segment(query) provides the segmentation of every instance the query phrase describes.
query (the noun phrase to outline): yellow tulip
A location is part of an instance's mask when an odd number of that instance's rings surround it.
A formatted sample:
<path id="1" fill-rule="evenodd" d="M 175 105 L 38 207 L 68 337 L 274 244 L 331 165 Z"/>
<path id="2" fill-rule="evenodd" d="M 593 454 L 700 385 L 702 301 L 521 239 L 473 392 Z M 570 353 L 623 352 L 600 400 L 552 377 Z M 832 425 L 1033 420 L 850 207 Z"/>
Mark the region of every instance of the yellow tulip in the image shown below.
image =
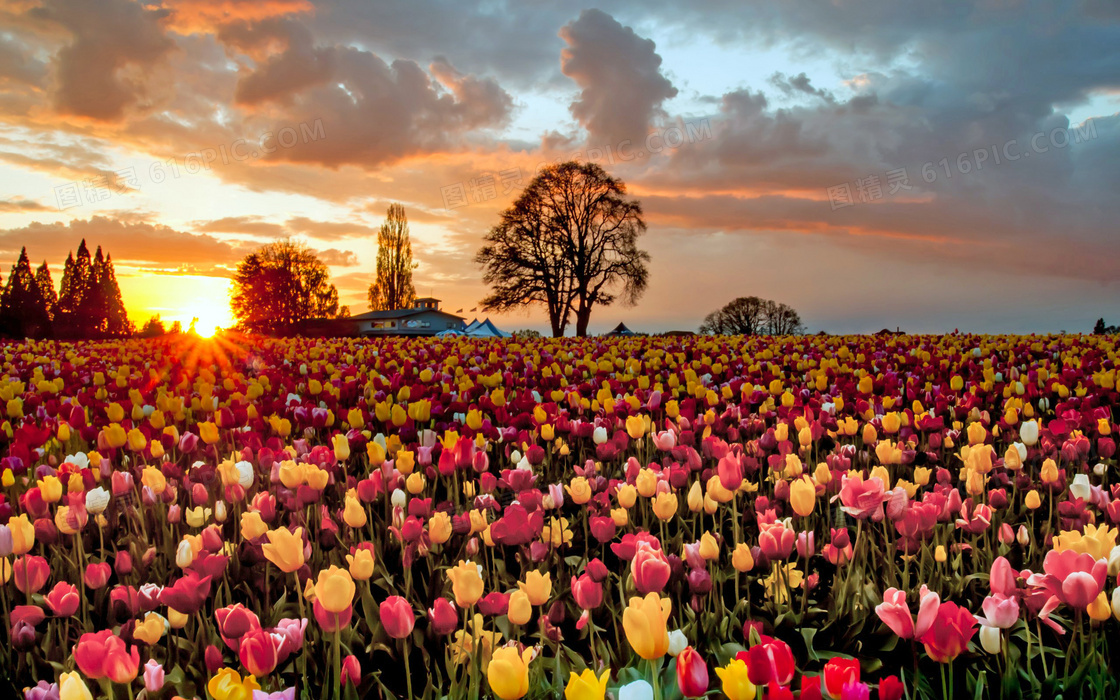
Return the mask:
<path id="1" fill-rule="evenodd" d="M 507 616 L 510 622 L 517 625 L 525 625 L 531 620 L 532 614 L 532 605 L 527 594 L 522 590 L 518 590 L 511 593 L 509 600 Z"/>
<path id="2" fill-rule="evenodd" d="M 67 673 L 62 673 L 59 682 L 59 694 L 60 700 L 92 700 L 93 696 L 78 672 L 75 671 Z"/>
<path id="3" fill-rule="evenodd" d="M 623 484 L 617 488 L 616 498 L 618 505 L 623 508 L 628 509 L 632 507 L 636 503 L 637 493 L 635 486 L 628 484 Z"/>
<path id="4" fill-rule="evenodd" d="M 356 587 L 350 574 L 346 569 L 331 565 L 328 569 L 320 571 L 315 585 L 316 599 L 327 612 L 341 613 L 352 605 Z"/>
<path id="5" fill-rule="evenodd" d="M 520 652 L 515 646 L 506 646 L 493 651 L 487 671 L 487 679 L 491 689 L 501 700 L 517 700 L 525 695 L 529 689 L 529 682 L 528 665 L 534 657 L 534 651 L 531 646 Z"/>
<path id="6" fill-rule="evenodd" d="M 657 494 L 652 503 L 652 508 L 655 515 L 662 521 L 669 521 L 676 515 L 678 507 L 678 499 L 675 494 L 662 492 Z"/>
<path id="7" fill-rule="evenodd" d="M 795 513 L 801 517 L 805 517 L 811 514 L 815 508 L 816 498 L 816 490 L 811 480 L 804 476 L 792 482 L 790 486 L 789 495 L 791 505 Z"/>
<path id="8" fill-rule="evenodd" d="M 163 617 L 157 613 L 153 612 L 149 612 L 144 618 L 142 622 L 136 624 L 134 628 L 133 636 L 137 639 L 149 645 L 153 645 L 159 641 L 166 631 L 167 624 Z"/>
<path id="9" fill-rule="evenodd" d="M 217 443 L 220 438 L 218 426 L 212 422 L 202 422 L 197 424 L 200 437 L 207 445 L 211 445 Z"/>
<path id="10" fill-rule="evenodd" d="M 133 428 L 127 432 L 127 442 L 130 450 L 137 452 L 144 450 L 147 445 L 147 439 L 143 432 L 136 428 Z"/>
<path id="11" fill-rule="evenodd" d="M 260 686 L 253 675 L 248 675 L 243 679 L 237 671 L 229 667 L 221 669 L 211 678 L 206 687 L 211 696 L 216 700 L 251 700 L 253 690 L 260 690 Z"/>
<path id="12" fill-rule="evenodd" d="M 644 598 L 632 597 L 623 615 L 623 625 L 626 638 L 636 653 L 644 659 L 649 660 L 661 658 L 667 653 L 669 644 L 668 634 L 666 625 L 671 611 L 671 600 L 667 598 L 661 599 L 657 593 L 651 592 Z"/>
<path id="13" fill-rule="evenodd" d="M 718 667 L 714 670 L 722 683 L 722 690 L 729 700 L 753 700 L 756 696 L 756 686 L 749 680 L 747 666 L 743 660 L 737 658 L 730 660 L 726 667 Z"/>
<path id="14" fill-rule="evenodd" d="M 570 671 L 570 678 L 565 690 L 565 700 L 604 700 L 610 673 L 610 669 L 605 670 L 597 679 L 591 668 L 587 668 L 579 675 Z"/>
<path id="15" fill-rule="evenodd" d="M 61 499 L 63 492 L 61 481 L 55 476 L 51 475 L 47 475 L 40 480 L 38 484 L 43 500 L 48 503 L 55 503 Z"/>
<path id="16" fill-rule="evenodd" d="M 551 594 L 552 587 L 551 576 L 551 572 L 547 572 L 543 574 L 537 571 L 531 571 L 526 574 L 525 582 L 518 582 L 519 589 L 527 595 L 529 600 L 532 605 L 541 606 L 547 603 Z"/>
<path id="17" fill-rule="evenodd" d="M 12 553 L 17 556 L 25 554 L 32 548 L 35 542 L 35 529 L 27 514 L 22 514 L 9 519 L 8 524 L 12 537 Z"/>
<path id="18" fill-rule="evenodd" d="M 367 515 L 365 510 L 357 498 L 351 497 L 345 498 L 345 506 L 343 512 L 343 519 L 350 528 L 361 528 L 365 526 L 367 521 Z"/>
<path id="19" fill-rule="evenodd" d="M 346 559 L 349 565 L 349 571 L 353 579 L 362 581 L 370 579 L 374 573 L 375 561 L 372 552 L 366 548 L 358 548 L 353 555 L 347 554 Z"/>
<path id="20" fill-rule="evenodd" d="M 429 537 L 432 544 L 442 544 L 448 540 L 453 532 L 451 518 L 446 512 L 438 511 L 429 519 L 428 526 Z"/>
<path id="21" fill-rule="evenodd" d="M 741 573 L 745 573 L 753 569 L 755 562 L 750 547 L 744 543 L 738 543 L 735 548 L 732 555 L 732 564 L 735 569 Z"/>
<path id="22" fill-rule="evenodd" d="M 302 537 L 302 527 L 298 527 L 294 533 L 285 528 L 270 530 L 266 533 L 269 542 L 262 545 L 262 553 L 273 564 L 286 573 L 293 573 L 304 565 L 304 545 Z"/>
<path id="23" fill-rule="evenodd" d="M 643 437 L 646 432 L 646 425 L 644 419 L 640 416 L 635 415 L 626 417 L 625 426 L 626 432 L 632 439 L 637 440 Z"/>
<path id="24" fill-rule="evenodd" d="M 1039 493 L 1035 489 L 1028 492 L 1025 498 L 1025 505 L 1032 510 L 1038 509 L 1041 505 L 1041 501 Z"/>
<path id="25" fill-rule="evenodd" d="M 702 558 L 708 561 L 713 561 L 719 559 L 719 546 L 715 537 L 710 532 L 704 532 L 700 539 L 699 553 Z"/>
<path id="26" fill-rule="evenodd" d="M 584 477 L 580 476 L 572 479 L 570 483 L 565 488 L 571 497 L 572 501 L 578 505 L 586 504 L 592 498 L 592 490 L 588 480 Z"/>
<path id="27" fill-rule="evenodd" d="M 253 511 L 247 511 L 242 514 L 240 526 L 241 535 L 243 539 L 253 540 L 265 534 L 268 530 L 268 526 L 263 521 L 259 512 Z"/>
<path id="28" fill-rule="evenodd" d="M 452 588 L 456 603 L 461 608 L 467 608 L 475 603 L 482 597 L 483 589 L 483 582 L 476 563 L 461 560 L 457 566 L 448 569 L 447 574 L 452 583 Z"/>

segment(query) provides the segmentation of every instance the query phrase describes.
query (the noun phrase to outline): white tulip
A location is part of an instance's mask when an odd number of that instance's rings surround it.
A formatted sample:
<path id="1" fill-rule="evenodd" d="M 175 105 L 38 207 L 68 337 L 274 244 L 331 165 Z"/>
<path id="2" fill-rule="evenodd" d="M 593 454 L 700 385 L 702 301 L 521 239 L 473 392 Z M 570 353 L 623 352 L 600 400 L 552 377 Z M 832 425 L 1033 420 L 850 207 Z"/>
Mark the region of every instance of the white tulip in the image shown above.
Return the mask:
<path id="1" fill-rule="evenodd" d="M 619 688 L 619 700 L 653 700 L 653 689 L 649 682 L 642 680 L 638 680 L 627 684 Z"/>
<path id="2" fill-rule="evenodd" d="M 1113 547 L 1108 556 L 1108 570 L 1109 576 L 1115 576 L 1120 573 L 1120 545 Z"/>
<path id="3" fill-rule="evenodd" d="M 178 544 L 175 559 L 176 563 L 181 569 L 185 569 L 193 563 L 195 557 L 194 552 L 189 541 L 185 539 Z"/>
<path id="4" fill-rule="evenodd" d="M 393 491 L 391 498 L 391 504 L 395 507 L 405 507 L 407 501 L 407 497 L 404 491 L 398 488 Z"/>
<path id="5" fill-rule="evenodd" d="M 1024 422 L 1020 428 L 1020 438 L 1025 445 L 1030 446 L 1037 444 L 1039 436 L 1039 426 L 1035 420 Z"/>
<path id="6" fill-rule="evenodd" d="M 1028 451 L 1027 447 L 1024 443 L 1020 442 L 1014 442 L 1013 445 L 1018 453 L 1021 461 L 1025 461 L 1028 455 Z"/>
<path id="7" fill-rule="evenodd" d="M 86 508 L 89 513 L 96 515 L 105 511 L 109 502 L 111 497 L 108 491 L 99 486 L 87 492 L 85 500 Z"/>
<path id="8" fill-rule="evenodd" d="M 688 646 L 688 639 L 681 630 L 677 629 L 669 633 L 669 643 L 668 652 L 671 656 L 676 657 Z"/>
<path id="9" fill-rule="evenodd" d="M 255 473 L 252 464 L 247 461 L 240 461 L 234 464 L 238 472 L 238 482 L 243 488 L 247 489 L 251 487 L 254 481 Z"/>
<path id="10" fill-rule="evenodd" d="M 1001 651 L 1001 631 L 999 628 L 986 625 L 981 625 L 979 636 L 982 648 L 989 654 L 999 654 Z"/>
<path id="11" fill-rule="evenodd" d="M 1089 501 L 1092 494 L 1090 482 L 1087 474 L 1079 473 L 1073 479 L 1069 487 L 1070 492 L 1074 497 L 1079 498 L 1085 501 Z"/>
<path id="12" fill-rule="evenodd" d="M 72 463 L 82 469 L 85 469 L 89 467 L 89 459 L 87 454 L 83 452 L 79 452 L 75 454 L 68 456 L 65 461 Z"/>
<path id="13" fill-rule="evenodd" d="M 1114 617 L 1118 620 L 1120 620 L 1120 586 L 1114 589 L 1111 599 L 1111 605 Z"/>
<path id="14" fill-rule="evenodd" d="M 594 429 L 592 437 L 595 444 L 598 445 L 605 443 L 608 439 L 608 434 L 606 428 L 602 426 L 598 426 Z"/>
<path id="15" fill-rule="evenodd" d="M 1107 465 L 1099 462 L 1093 468 L 1093 473 L 1099 477 L 1103 477 L 1107 471 Z"/>

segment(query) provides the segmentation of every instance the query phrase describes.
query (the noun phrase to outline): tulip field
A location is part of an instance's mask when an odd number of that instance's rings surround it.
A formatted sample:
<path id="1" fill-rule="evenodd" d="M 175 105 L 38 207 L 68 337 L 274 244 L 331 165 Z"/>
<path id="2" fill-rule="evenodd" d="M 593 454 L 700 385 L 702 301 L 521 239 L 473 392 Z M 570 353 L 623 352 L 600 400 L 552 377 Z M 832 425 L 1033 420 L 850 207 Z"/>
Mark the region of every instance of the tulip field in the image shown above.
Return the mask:
<path id="1" fill-rule="evenodd" d="M 186 334 L 151 340 L 4 343 L 0 371 L 0 596 L 6 640 L 0 647 L 0 696 L 42 700 L 170 698 L 236 700 L 349 698 L 788 699 L 1120 697 L 1120 585 L 1120 475 L 1116 458 L 1118 346 L 1115 336 L 946 336 L 650 337 L 538 339 L 267 339 L 227 333 L 210 340 Z"/>

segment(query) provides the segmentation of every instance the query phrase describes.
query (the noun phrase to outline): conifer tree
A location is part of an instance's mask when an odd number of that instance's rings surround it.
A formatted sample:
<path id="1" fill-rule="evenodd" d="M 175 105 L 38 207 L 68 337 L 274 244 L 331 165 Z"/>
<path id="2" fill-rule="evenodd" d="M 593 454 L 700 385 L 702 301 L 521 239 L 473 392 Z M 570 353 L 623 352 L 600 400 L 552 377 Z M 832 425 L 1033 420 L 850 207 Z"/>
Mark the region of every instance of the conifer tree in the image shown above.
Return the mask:
<path id="1" fill-rule="evenodd" d="M 49 317 L 53 322 L 57 310 L 58 296 L 53 284 L 53 280 L 48 265 L 45 260 L 36 271 L 35 278 L 41 292 L 45 301 Z"/>
<path id="2" fill-rule="evenodd" d="M 41 292 L 24 247 L 18 261 L 14 264 L 0 302 L 0 329 L 5 335 L 18 338 L 28 337 L 41 338 L 49 335 L 51 331 L 51 324 L 46 301 Z"/>

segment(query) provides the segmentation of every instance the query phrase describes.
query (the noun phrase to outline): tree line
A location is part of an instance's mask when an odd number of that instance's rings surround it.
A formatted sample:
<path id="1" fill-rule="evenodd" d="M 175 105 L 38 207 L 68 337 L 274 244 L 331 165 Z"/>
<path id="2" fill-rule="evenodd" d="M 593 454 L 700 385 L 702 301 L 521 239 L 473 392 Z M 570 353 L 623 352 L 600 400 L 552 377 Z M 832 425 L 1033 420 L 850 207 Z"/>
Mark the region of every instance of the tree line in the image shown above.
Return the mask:
<path id="1" fill-rule="evenodd" d="M 76 254 L 70 253 L 65 263 L 59 290 L 56 294 L 49 266 L 45 261 L 33 273 L 25 246 L 11 271 L 7 283 L 0 292 L 0 334 L 14 338 L 52 338 L 75 339 L 124 337 L 131 336 L 135 330 L 124 307 L 111 256 L 104 253 L 99 245 L 92 256 L 83 238 Z"/>
<path id="2" fill-rule="evenodd" d="M 542 168 L 486 235 L 475 259 L 491 292 L 480 302 L 483 310 L 501 313 L 537 306 L 546 310 L 553 336 L 563 336 L 573 323 L 576 336 L 586 336 L 593 309 L 619 302 L 633 306 L 648 286 L 650 255 L 637 245 L 646 228 L 640 203 L 627 195 L 626 185 L 595 164 L 570 161 Z M 308 320 L 347 316 L 348 309 L 339 306 L 337 289 L 330 282 L 329 268 L 306 245 L 287 240 L 266 244 L 248 255 L 237 267 L 231 294 L 231 309 L 241 331 L 286 335 L 300 332 Z M 415 300 L 411 238 L 403 205 L 391 204 L 379 232 L 375 276 L 366 293 L 371 312 L 411 308 Z M 784 303 L 752 296 L 738 298 L 706 317 L 699 332 L 713 334 L 797 334 L 805 331 L 798 312 Z"/>

